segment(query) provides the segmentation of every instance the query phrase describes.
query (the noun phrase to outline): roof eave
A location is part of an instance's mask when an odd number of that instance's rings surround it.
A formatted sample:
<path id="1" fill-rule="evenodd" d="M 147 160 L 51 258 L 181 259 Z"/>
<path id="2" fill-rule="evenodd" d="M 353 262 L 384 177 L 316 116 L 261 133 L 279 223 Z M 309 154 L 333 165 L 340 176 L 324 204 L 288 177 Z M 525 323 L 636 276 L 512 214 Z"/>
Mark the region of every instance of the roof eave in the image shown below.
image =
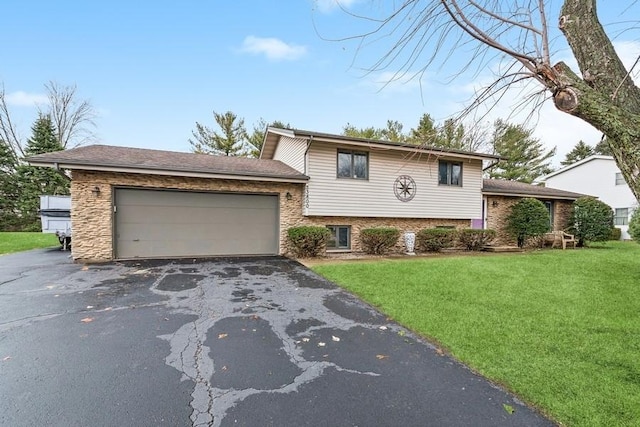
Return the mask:
<path id="1" fill-rule="evenodd" d="M 583 196 L 581 195 L 572 196 L 566 195 L 562 195 L 534 194 L 522 192 L 514 192 L 490 190 L 482 190 L 483 195 L 501 196 L 516 197 L 526 197 L 541 198 L 563 200 L 569 200 L 574 201 Z"/>
<path id="2" fill-rule="evenodd" d="M 228 179 L 250 181 L 286 182 L 291 183 L 306 183 L 310 178 L 303 175 L 297 176 L 275 175 L 251 173 L 244 172 L 240 173 L 231 172 L 227 171 L 223 172 L 214 172 L 199 170 L 189 170 L 143 167 L 133 167 L 109 165 L 101 165 L 70 162 L 63 160 L 39 161 L 26 159 L 31 166 L 51 167 L 63 169 L 93 171 L 144 174 L 168 176 L 175 176 L 201 178 L 205 178 Z"/>

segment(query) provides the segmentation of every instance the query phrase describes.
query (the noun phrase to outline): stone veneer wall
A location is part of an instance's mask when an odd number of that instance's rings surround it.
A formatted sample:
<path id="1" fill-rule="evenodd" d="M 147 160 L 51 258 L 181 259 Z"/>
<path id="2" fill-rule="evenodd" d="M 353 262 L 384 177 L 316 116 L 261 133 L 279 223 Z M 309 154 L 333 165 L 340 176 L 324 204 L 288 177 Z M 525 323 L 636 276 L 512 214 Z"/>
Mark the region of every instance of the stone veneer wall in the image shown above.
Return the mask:
<path id="1" fill-rule="evenodd" d="M 228 180 L 137 174 L 74 170 L 72 174 L 71 194 L 72 202 L 71 216 L 73 231 L 72 256 L 74 260 L 93 261 L 105 261 L 113 259 L 113 186 L 153 189 L 193 190 L 219 192 L 276 193 L 280 195 L 280 253 L 286 253 L 286 231 L 289 227 L 303 223 L 302 208 L 302 197 L 304 184 Z M 100 195 L 95 195 L 92 191 L 96 187 L 100 188 Z M 288 191 L 292 196 L 292 200 L 287 200 L 286 195 Z"/>
<path id="2" fill-rule="evenodd" d="M 506 220 L 511 211 L 512 206 L 520 200 L 520 197 L 497 196 L 487 196 L 487 228 L 496 230 L 496 238 L 493 243 L 499 245 L 516 245 L 516 240 L 506 231 Z M 554 231 L 565 230 L 568 226 L 573 201 L 567 200 L 554 200 L 554 222 L 553 227 Z M 496 206 L 493 205 L 495 201 Z"/>
<path id="3" fill-rule="evenodd" d="M 267 193 L 280 195 L 280 253 L 288 256 L 287 228 L 299 225 L 346 225 L 351 226 L 352 251 L 361 252 L 359 234 L 361 229 L 375 227 L 396 227 L 403 233 L 407 231 L 417 231 L 438 226 L 453 226 L 459 229 L 470 227 L 470 220 L 464 219 L 371 218 L 355 217 L 306 217 L 302 215 L 303 193 L 304 184 L 300 184 L 254 181 L 225 180 L 206 178 L 198 178 L 75 170 L 72 175 L 71 195 L 72 199 L 72 208 L 71 215 L 73 230 L 72 258 L 81 261 L 107 261 L 113 259 L 113 231 L 114 215 L 112 210 L 113 204 L 113 187 L 120 187 L 226 192 Z M 404 252 L 404 244 L 402 236 L 395 249 L 396 252 Z M 100 188 L 99 196 L 93 193 L 95 186 Z M 288 191 L 292 196 L 291 200 L 287 200 L 286 195 Z"/>
<path id="4" fill-rule="evenodd" d="M 425 228 L 434 228 L 438 226 L 452 226 L 458 229 L 470 228 L 472 222 L 468 219 L 431 219 L 409 218 L 397 218 L 375 217 L 370 218 L 362 217 L 330 217 L 313 216 L 305 218 L 310 225 L 328 226 L 326 225 L 347 226 L 351 226 L 351 251 L 358 252 L 362 251 L 359 236 L 362 229 L 378 227 L 391 227 L 398 228 L 401 232 L 400 238 L 395 248 L 391 252 L 401 253 L 405 252 L 404 241 L 403 236 L 405 232 L 417 232 Z"/>

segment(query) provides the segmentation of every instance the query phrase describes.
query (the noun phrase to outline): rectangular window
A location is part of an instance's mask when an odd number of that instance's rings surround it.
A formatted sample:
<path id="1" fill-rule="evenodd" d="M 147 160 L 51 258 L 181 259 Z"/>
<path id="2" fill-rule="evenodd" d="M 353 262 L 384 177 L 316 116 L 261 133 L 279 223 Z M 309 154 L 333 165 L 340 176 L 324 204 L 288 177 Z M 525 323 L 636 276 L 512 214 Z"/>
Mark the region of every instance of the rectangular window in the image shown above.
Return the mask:
<path id="1" fill-rule="evenodd" d="M 331 250 L 332 249 L 336 250 L 339 249 L 350 249 L 350 226 L 327 226 L 331 234 L 327 243 L 327 249 Z"/>
<path id="2" fill-rule="evenodd" d="M 339 150 L 337 160 L 337 178 L 368 179 L 368 153 L 343 150 Z"/>
<path id="3" fill-rule="evenodd" d="M 628 225 L 629 212 L 629 208 L 616 208 L 615 211 L 614 221 L 614 225 Z"/>
<path id="4" fill-rule="evenodd" d="M 458 162 L 444 161 L 440 160 L 438 168 L 438 174 L 439 184 L 441 185 L 462 186 L 462 163 Z"/>
<path id="5" fill-rule="evenodd" d="M 554 232 L 554 203 L 551 201 L 545 201 L 544 203 L 547 209 L 549 214 L 550 224 L 550 230 Z"/>
<path id="6" fill-rule="evenodd" d="M 615 185 L 626 185 L 626 181 L 625 181 L 623 176 L 622 173 L 616 173 L 615 176 Z"/>

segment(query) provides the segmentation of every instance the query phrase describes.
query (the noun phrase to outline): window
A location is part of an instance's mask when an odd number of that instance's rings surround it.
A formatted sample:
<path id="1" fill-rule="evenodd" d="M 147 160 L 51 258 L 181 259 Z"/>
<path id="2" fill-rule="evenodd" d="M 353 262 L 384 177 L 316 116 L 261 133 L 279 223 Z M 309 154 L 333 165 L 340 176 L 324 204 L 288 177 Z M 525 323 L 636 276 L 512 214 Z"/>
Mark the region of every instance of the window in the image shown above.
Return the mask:
<path id="1" fill-rule="evenodd" d="M 439 175 L 438 173 L 439 184 L 441 185 L 462 186 L 462 163 L 458 162 L 444 161 L 439 161 Z"/>
<path id="2" fill-rule="evenodd" d="M 629 208 L 616 208 L 615 211 L 614 221 L 614 225 L 628 225 L 629 212 Z"/>
<path id="3" fill-rule="evenodd" d="M 350 226 L 327 226 L 331 234 L 327 243 L 327 249 L 350 249 Z"/>
<path id="4" fill-rule="evenodd" d="M 337 178 L 368 179 L 368 153 L 364 152 L 357 152 L 353 151 L 339 150 L 337 160 Z"/>
<path id="5" fill-rule="evenodd" d="M 622 173 L 616 173 L 615 176 L 615 185 L 626 185 L 626 183 L 623 176 L 622 177 Z"/>
<path id="6" fill-rule="evenodd" d="M 549 214 L 550 224 L 550 230 L 553 231 L 554 229 L 554 203 L 551 201 L 545 201 L 544 203 L 546 208 L 547 208 Z"/>

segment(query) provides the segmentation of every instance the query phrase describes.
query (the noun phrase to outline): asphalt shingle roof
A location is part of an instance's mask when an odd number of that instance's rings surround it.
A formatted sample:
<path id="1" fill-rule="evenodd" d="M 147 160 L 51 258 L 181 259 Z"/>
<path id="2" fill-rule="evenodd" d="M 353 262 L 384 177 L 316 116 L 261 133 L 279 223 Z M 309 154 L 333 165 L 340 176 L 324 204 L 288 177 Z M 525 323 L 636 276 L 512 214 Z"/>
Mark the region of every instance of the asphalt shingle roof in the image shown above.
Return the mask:
<path id="1" fill-rule="evenodd" d="M 42 164 L 66 164 L 71 170 L 75 165 L 85 169 L 90 166 L 155 170 L 159 171 L 190 172 L 244 176 L 303 180 L 307 181 L 308 177 L 278 160 L 256 159 L 252 158 L 190 153 L 101 145 L 90 145 L 67 150 L 37 155 L 28 158 L 27 162 Z"/>
<path id="2" fill-rule="evenodd" d="M 586 195 L 552 188 L 540 186 L 514 181 L 491 179 L 483 179 L 483 193 L 490 193 L 510 195 L 522 195 L 538 197 L 543 197 L 569 199 L 577 199 Z"/>

